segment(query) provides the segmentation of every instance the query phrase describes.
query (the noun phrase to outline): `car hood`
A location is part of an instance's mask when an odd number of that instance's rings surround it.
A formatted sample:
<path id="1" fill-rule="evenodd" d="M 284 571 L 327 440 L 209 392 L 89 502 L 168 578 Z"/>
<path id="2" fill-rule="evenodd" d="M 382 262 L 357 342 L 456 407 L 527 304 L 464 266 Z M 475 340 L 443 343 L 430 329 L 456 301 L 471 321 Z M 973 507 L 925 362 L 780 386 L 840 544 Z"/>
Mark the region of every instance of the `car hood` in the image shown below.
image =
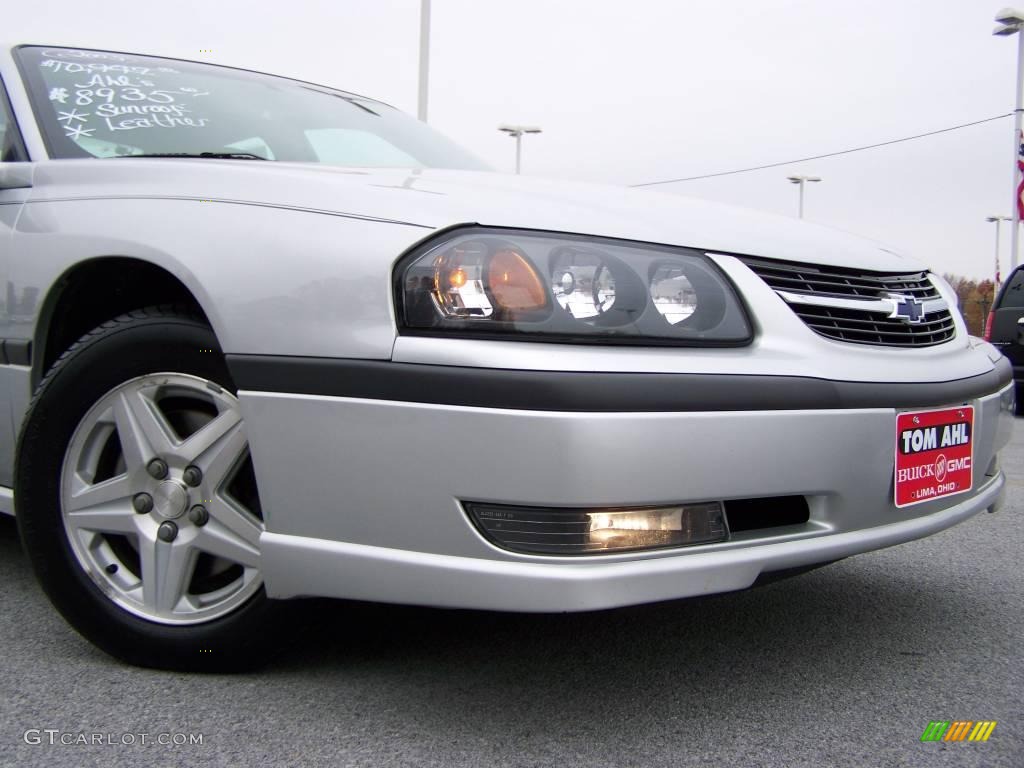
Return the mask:
<path id="1" fill-rule="evenodd" d="M 306 164 L 249 161 L 126 158 L 102 160 L 66 160 L 38 163 L 35 169 L 33 199 L 156 197 L 190 198 L 291 207 L 440 229 L 462 224 L 554 231 L 698 248 L 705 250 L 880 271 L 920 270 L 924 266 L 865 238 L 791 218 L 646 190 L 493 173 L 428 169 L 355 169 Z"/>

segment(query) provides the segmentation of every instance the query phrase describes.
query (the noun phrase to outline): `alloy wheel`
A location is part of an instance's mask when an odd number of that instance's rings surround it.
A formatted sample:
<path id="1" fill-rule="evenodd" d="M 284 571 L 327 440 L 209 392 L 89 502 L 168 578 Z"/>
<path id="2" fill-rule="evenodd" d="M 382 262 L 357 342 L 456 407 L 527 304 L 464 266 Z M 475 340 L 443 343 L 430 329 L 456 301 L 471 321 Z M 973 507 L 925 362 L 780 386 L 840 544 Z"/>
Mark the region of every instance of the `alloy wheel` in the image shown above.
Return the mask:
<path id="1" fill-rule="evenodd" d="M 110 600 L 135 615 L 161 624 L 198 624 L 227 615 L 249 600 L 262 587 L 259 541 L 264 528 L 244 424 L 236 397 L 212 381 L 182 373 L 157 373 L 134 378 L 115 387 L 98 400 L 78 424 L 63 459 L 60 496 L 64 526 L 72 550 L 81 568 Z"/>

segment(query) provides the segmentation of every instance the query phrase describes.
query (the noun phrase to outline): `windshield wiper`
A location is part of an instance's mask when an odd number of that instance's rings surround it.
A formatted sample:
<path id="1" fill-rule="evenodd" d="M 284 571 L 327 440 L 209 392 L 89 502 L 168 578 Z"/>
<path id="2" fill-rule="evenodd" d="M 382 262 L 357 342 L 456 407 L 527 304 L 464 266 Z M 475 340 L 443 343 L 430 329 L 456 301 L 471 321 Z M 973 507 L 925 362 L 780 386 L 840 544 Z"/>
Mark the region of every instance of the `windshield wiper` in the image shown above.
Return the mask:
<path id="1" fill-rule="evenodd" d="M 268 160 L 266 158 L 253 153 L 241 152 L 202 152 L 198 153 L 178 152 L 170 153 L 151 153 L 120 155 L 115 157 L 140 158 L 199 158 L 222 159 Z"/>
<path id="2" fill-rule="evenodd" d="M 325 90 L 308 86 L 302 86 L 304 89 L 341 99 L 358 108 L 374 116 L 380 117 L 381 114 L 372 109 L 364 103 L 367 99 L 360 97 L 339 92 Z"/>

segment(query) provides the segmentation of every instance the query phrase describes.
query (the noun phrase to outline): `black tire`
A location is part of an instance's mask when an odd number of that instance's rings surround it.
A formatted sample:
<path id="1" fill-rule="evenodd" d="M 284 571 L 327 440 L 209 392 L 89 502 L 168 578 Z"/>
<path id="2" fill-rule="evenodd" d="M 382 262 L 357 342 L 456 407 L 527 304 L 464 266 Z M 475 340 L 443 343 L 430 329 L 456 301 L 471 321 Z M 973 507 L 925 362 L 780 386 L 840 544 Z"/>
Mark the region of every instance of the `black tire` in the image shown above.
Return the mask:
<path id="1" fill-rule="evenodd" d="M 16 516 L 22 543 L 37 577 L 50 600 L 74 629 L 107 653 L 132 665 L 186 671 L 231 671 L 251 668 L 266 662 L 281 645 L 292 622 L 283 620 L 282 613 L 296 610 L 295 604 L 267 599 L 263 586 L 229 614 L 201 623 L 177 625 L 149 620 L 124 609 L 110 598 L 85 571 L 69 540 L 62 509 L 61 480 L 64 458 L 76 429 L 89 410 L 113 389 L 140 376 L 161 372 L 175 372 L 200 377 L 236 392 L 213 332 L 202 319 L 182 308 L 165 306 L 134 311 L 107 322 L 82 338 L 62 355 L 38 386 L 20 432 L 15 471 Z"/>

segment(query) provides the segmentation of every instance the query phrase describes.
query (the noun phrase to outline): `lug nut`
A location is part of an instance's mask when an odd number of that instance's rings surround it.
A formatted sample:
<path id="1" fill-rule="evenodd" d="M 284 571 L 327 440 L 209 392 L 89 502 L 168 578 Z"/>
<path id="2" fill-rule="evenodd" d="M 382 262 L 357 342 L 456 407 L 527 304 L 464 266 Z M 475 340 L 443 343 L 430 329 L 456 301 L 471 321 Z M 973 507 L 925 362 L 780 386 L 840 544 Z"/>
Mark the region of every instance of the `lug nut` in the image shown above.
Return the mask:
<path id="1" fill-rule="evenodd" d="M 178 531 L 177 525 L 170 521 L 166 521 L 160 525 L 157 532 L 157 537 L 162 541 L 170 543 L 176 538 Z"/>
<path id="2" fill-rule="evenodd" d="M 156 458 L 150 461 L 147 467 L 147 471 L 154 479 L 162 479 L 166 477 L 168 472 L 168 466 L 164 460 Z"/>
<path id="3" fill-rule="evenodd" d="M 184 470 L 183 477 L 186 484 L 192 487 L 198 487 L 202 480 L 202 471 L 197 466 L 191 465 Z"/>
<path id="4" fill-rule="evenodd" d="M 147 514 L 152 510 L 154 505 L 152 497 L 146 493 L 139 493 L 134 496 L 132 501 L 133 507 L 138 514 Z"/>
<path id="5" fill-rule="evenodd" d="M 188 513 L 188 519 L 194 524 L 198 526 L 203 526 L 209 521 L 209 514 L 205 507 L 197 505 L 191 508 Z"/>

